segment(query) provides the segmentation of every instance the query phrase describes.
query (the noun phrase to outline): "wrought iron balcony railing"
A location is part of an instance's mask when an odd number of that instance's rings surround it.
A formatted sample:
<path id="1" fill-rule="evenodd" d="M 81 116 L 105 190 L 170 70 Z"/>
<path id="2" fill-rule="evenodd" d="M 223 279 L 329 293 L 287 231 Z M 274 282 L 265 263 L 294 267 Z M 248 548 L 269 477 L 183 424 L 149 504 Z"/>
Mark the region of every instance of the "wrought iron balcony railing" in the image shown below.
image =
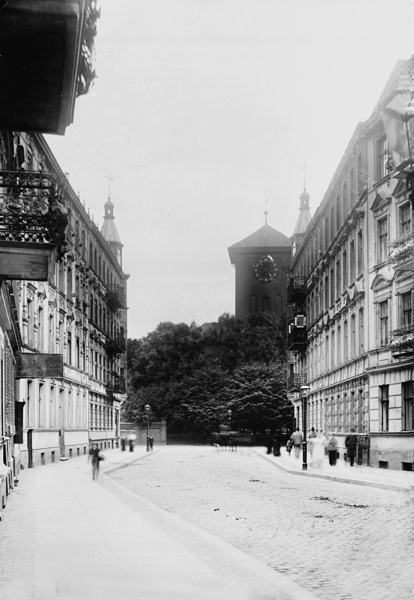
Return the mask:
<path id="1" fill-rule="evenodd" d="M 409 355 L 414 353 L 414 324 L 409 324 L 393 331 L 391 340 L 389 344 L 392 354 L 394 357 L 400 356 Z"/>
<path id="2" fill-rule="evenodd" d="M 109 373 L 107 376 L 106 385 L 108 393 L 117 393 L 121 394 L 126 392 L 126 380 L 123 376 L 113 373 Z"/>
<path id="3" fill-rule="evenodd" d="M 398 238 L 391 244 L 389 257 L 392 264 L 397 265 L 408 262 L 412 264 L 414 269 L 414 230 L 410 230 L 405 233 Z"/>
<path id="4" fill-rule="evenodd" d="M 301 387 L 307 383 L 307 377 L 306 373 L 294 373 L 290 375 L 289 374 L 287 385 L 288 392 L 292 392 L 299 391 Z"/>
<path id="5" fill-rule="evenodd" d="M 107 333 L 106 349 L 108 353 L 115 354 L 125 353 L 127 348 L 126 340 L 123 334 L 116 332 Z"/>
<path id="6" fill-rule="evenodd" d="M 29 247 L 33 249 L 33 254 L 39 255 L 43 249 L 46 254 L 56 248 L 58 261 L 68 249 L 65 231 L 68 223 L 68 216 L 63 193 L 66 183 L 66 179 L 58 174 L 39 171 L 20 171 L 0 170 L 0 247 L 5 252 L 16 250 L 15 262 L 19 260 L 18 254 L 26 252 Z"/>
<path id="7" fill-rule="evenodd" d="M 301 351 L 306 348 L 307 338 L 305 323 L 305 317 L 301 315 L 297 315 L 294 319 L 289 322 L 288 329 L 287 348 L 291 351 Z M 301 324 L 303 318 L 303 327 Z M 298 322 L 300 324 L 298 327 Z"/>
<path id="8" fill-rule="evenodd" d="M 296 303 L 302 301 L 306 293 L 306 277 L 291 277 L 288 285 L 287 296 L 287 301 L 290 303 Z"/>
<path id="9" fill-rule="evenodd" d="M 106 298 L 109 305 L 114 309 L 123 309 L 127 308 L 126 304 L 126 300 L 124 288 L 117 284 L 107 285 L 107 293 Z"/>

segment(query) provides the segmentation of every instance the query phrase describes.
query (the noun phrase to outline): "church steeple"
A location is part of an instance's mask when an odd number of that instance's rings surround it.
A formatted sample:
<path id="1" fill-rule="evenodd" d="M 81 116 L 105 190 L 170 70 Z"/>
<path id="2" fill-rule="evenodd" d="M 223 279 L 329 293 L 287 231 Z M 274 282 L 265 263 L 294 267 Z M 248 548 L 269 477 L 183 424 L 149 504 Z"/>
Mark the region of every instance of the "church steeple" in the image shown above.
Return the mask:
<path id="1" fill-rule="evenodd" d="M 114 214 L 114 205 L 111 200 L 109 195 L 108 199 L 104 206 L 104 222 L 102 227 L 101 232 L 104 238 L 110 247 L 117 260 L 122 268 L 122 251 L 123 245 L 121 242 L 116 226 L 114 222 L 115 217 Z"/>
<path id="2" fill-rule="evenodd" d="M 300 199 L 299 213 L 295 228 L 292 237 L 292 255 L 294 255 L 299 244 L 305 233 L 310 222 L 312 217 L 310 213 L 309 204 L 310 196 L 306 190 L 306 186 L 301 194 Z"/>

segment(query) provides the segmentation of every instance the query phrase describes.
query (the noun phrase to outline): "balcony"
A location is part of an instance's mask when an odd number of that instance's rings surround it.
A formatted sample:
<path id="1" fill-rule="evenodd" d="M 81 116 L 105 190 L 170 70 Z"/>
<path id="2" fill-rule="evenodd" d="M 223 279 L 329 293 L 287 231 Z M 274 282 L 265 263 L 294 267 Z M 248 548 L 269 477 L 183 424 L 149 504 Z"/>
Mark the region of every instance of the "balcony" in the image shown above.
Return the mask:
<path id="1" fill-rule="evenodd" d="M 65 178 L 57 174 L 44 172 L 0 170 L 0 251 L 1 265 L 0 276 L 9 279 L 47 281 L 54 273 L 54 261 L 61 258 L 68 249 L 65 232 L 68 220 L 63 193 L 66 183 Z"/>
<path id="2" fill-rule="evenodd" d="M 106 299 L 108 303 L 112 309 L 125 309 L 127 308 L 124 288 L 117 284 L 107 285 L 107 292 Z"/>
<path id="3" fill-rule="evenodd" d="M 290 375 L 289 374 L 287 385 L 288 392 L 299 392 L 300 388 L 307 383 L 307 377 L 306 373 L 294 373 Z"/>
<path id="4" fill-rule="evenodd" d="M 126 340 L 123 334 L 116 332 L 111 332 L 107 334 L 106 349 L 108 353 L 113 354 L 118 354 L 125 353 L 127 347 Z"/>
<path id="5" fill-rule="evenodd" d="M 301 302 L 304 298 L 306 294 L 306 277 L 291 277 L 289 283 L 287 293 L 287 299 L 288 303 L 297 303 Z"/>
<path id="6" fill-rule="evenodd" d="M 1 3 L 0 16 L 0 80 L 1 84 L 0 107 L 0 129 L 46 133 L 63 135 L 67 126 L 72 124 L 76 97 L 87 92 L 95 76 L 93 66 L 94 38 L 96 34 L 96 23 L 100 13 L 94 0 L 10 0 Z"/>
<path id="7" fill-rule="evenodd" d="M 287 349 L 291 351 L 304 351 L 306 348 L 307 339 L 306 328 L 306 320 L 304 315 L 296 315 L 294 319 L 291 319 L 288 325 L 288 330 Z"/>
<path id="8" fill-rule="evenodd" d="M 126 393 L 126 380 L 124 376 L 118 375 L 114 373 L 109 373 L 107 376 L 106 386 L 108 394 L 121 394 Z"/>
<path id="9" fill-rule="evenodd" d="M 414 270 L 414 230 L 409 230 L 401 236 L 393 243 L 391 245 L 389 257 L 395 271 L 410 271 Z"/>
<path id="10" fill-rule="evenodd" d="M 414 324 L 410 324 L 397 329 L 392 332 L 392 338 L 390 342 L 389 346 L 391 350 L 393 357 L 396 358 L 407 356 L 411 356 L 414 352 Z"/>

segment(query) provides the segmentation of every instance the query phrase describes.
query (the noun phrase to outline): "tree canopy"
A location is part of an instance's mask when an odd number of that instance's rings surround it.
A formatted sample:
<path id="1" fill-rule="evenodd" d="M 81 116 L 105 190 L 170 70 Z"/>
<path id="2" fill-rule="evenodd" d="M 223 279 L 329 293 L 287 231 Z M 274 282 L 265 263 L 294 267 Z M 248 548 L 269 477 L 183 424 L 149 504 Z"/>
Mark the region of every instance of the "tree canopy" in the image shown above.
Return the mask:
<path id="1" fill-rule="evenodd" d="M 207 433 L 218 429 L 219 424 L 227 419 L 230 409 L 233 428 L 260 433 L 267 429 L 275 429 L 291 423 L 292 410 L 286 394 L 285 345 L 285 333 L 283 325 L 269 312 L 249 316 L 242 322 L 225 313 L 215 322 L 201 326 L 169 323 L 160 323 L 154 332 L 139 340 L 128 340 L 128 359 L 129 387 L 128 398 L 123 407 L 123 419 L 140 422 L 143 418 L 145 405 L 149 403 L 153 419 L 167 418 L 169 430 Z"/>

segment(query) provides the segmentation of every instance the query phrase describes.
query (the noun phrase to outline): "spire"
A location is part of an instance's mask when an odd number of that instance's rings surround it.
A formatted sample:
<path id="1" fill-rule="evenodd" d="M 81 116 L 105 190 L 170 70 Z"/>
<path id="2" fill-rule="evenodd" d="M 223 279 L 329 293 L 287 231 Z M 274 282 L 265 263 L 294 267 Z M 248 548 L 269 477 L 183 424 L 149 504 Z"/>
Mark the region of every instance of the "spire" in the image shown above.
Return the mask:
<path id="1" fill-rule="evenodd" d="M 301 238 L 304 234 L 311 220 L 309 205 L 310 196 L 306 190 L 305 187 L 300 197 L 299 215 L 296 224 L 293 234 L 294 238 L 298 237 Z"/>
<path id="2" fill-rule="evenodd" d="M 122 249 L 123 245 L 121 242 L 116 226 L 114 222 L 115 217 L 114 214 L 114 205 L 109 196 L 108 199 L 104 206 L 104 222 L 101 229 L 101 233 L 111 249 L 117 260 L 122 267 Z"/>
<path id="3" fill-rule="evenodd" d="M 269 224 L 267 223 L 267 219 L 268 211 L 266 211 L 264 212 L 265 218 L 265 225 Z"/>

